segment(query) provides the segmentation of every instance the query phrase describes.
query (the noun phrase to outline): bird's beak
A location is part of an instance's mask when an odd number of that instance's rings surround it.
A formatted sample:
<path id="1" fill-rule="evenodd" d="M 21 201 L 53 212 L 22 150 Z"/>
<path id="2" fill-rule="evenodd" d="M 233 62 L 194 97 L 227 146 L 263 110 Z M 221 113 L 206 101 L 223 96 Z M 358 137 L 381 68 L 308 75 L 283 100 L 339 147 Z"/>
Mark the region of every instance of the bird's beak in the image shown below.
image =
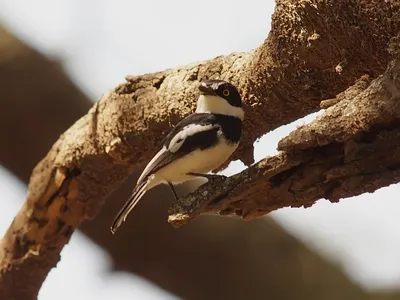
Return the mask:
<path id="1" fill-rule="evenodd" d="M 215 91 L 209 86 L 206 83 L 202 82 L 199 87 L 199 89 L 201 93 L 201 94 L 206 95 L 216 95 Z"/>

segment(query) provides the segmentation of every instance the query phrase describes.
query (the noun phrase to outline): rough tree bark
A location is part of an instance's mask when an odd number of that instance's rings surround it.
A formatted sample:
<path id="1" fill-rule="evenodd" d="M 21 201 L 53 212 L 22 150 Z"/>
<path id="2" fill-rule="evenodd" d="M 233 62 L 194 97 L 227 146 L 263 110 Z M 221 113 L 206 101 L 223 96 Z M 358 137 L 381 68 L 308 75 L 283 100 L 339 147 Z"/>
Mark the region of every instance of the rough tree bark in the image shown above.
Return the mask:
<path id="1" fill-rule="evenodd" d="M 86 115 L 65 132 L 35 169 L 32 175 L 27 199 L 5 235 L 0 246 L 0 296 L 32 298 L 36 294 L 48 272 L 59 261 L 59 252 L 82 221 L 95 216 L 109 193 L 114 190 L 134 169 L 142 165 L 156 149 L 160 139 L 177 120 L 186 115 L 193 109 L 197 82 L 203 78 L 222 78 L 232 81 L 240 88 L 246 101 L 247 118 L 242 146 L 235 156 L 249 164 L 252 160 L 252 144 L 256 138 L 268 131 L 318 109 L 320 100 L 333 97 L 351 85 L 364 74 L 376 78 L 386 67 L 390 56 L 387 51 L 388 42 L 398 31 L 398 3 L 387 3 L 381 8 L 382 1 L 283 1 L 278 1 L 271 32 L 265 43 L 251 53 L 235 54 L 173 70 L 136 77 L 127 77 L 127 82 L 105 94 Z M 291 160 L 306 168 L 310 162 L 299 153 L 299 158 Z M 291 168 L 280 155 L 273 167 Z M 286 183 L 285 176 L 291 176 L 290 172 L 273 183 Z M 348 193 L 360 193 L 350 187 Z M 18 275 L 20 280 L 16 282 L 11 279 Z M 340 156 L 340 149 L 336 151 L 332 154 Z M 262 214 L 266 207 L 261 206 Z M 267 163 L 274 164 L 270 158 Z"/>

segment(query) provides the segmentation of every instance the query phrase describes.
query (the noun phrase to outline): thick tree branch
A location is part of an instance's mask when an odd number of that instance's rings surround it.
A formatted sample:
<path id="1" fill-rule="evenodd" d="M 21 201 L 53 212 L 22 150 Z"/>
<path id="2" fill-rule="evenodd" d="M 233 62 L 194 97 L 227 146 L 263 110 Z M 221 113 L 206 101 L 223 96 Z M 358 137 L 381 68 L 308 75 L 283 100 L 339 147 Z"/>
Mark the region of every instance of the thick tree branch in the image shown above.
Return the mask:
<path id="1" fill-rule="evenodd" d="M 67 243 L 72 232 L 84 220 L 95 216 L 109 193 L 116 189 L 134 169 L 140 166 L 157 150 L 160 140 L 180 118 L 190 113 L 194 107 L 197 82 L 204 78 L 221 78 L 231 81 L 239 87 L 246 102 L 247 115 L 242 146 L 237 153 L 237 157 L 248 163 L 252 161 L 252 145 L 255 139 L 268 131 L 318 109 L 321 100 L 334 97 L 365 73 L 373 77 L 383 72 L 389 58 L 387 50 L 388 41 L 400 28 L 393 18 L 399 10 L 390 3 L 381 8 L 381 1 L 296 1 L 282 0 L 277 3 L 276 12 L 273 17 L 272 30 L 266 42 L 257 49 L 249 53 L 235 54 L 159 73 L 127 78 L 127 82 L 105 94 L 88 113 L 63 134 L 33 172 L 26 201 L 5 235 L 0 245 L 0 298 L 34 298 L 47 273 L 59 261 L 59 251 Z M 17 284 L 9 280 L 24 269 L 24 276 Z M 301 156 L 291 160 L 303 166 L 307 159 Z M 292 166 L 277 163 L 272 165 L 278 171 Z"/>
<path id="2" fill-rule="evenodd" d="M 309 207 L 322 197 L 336 203 L 342 198 L 358 195 L 367 192 L 372 192 L 377 189 L 400 181 L 400 60 L 398 59 L 391 63 L 384 75 L 374 80 L 364 91 L 359 91 L 368 81 L 368 77 L 364 77 L 342 94 L 341 102 L 327 109 L 324 114 L 309 124 L 297 129 L 279 142 L 280 153 L 273 157 L 268 157 L 253 165 L 240 173 L 229 178 L 207 183 L 194 192 L 174 203 L 170 211 L 169 221 L 176 226 L 180 226 L 202 213 L 217 212 L 223 215 L 228 214 L 238 215 L 244 219 L 252 219 L 283 207 Z"/>

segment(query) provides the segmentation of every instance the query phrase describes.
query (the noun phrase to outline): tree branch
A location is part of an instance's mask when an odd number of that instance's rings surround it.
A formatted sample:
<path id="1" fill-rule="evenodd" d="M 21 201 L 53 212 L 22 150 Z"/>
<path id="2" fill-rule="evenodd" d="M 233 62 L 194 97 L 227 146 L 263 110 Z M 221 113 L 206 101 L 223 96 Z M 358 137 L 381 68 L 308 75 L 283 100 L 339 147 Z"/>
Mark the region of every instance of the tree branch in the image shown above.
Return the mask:
<path id="1" fill-rule="evenodd" d="M 278 147 L 281 151 L 278 155 L 264 159 L 238 174 L 226 179 L 222 179 L 205 184 L 194 192 L 184 197 L 171 206 L 169 220 L 176 228 L 203 213 L 218 212 L 223 215 L 234 214 L 247 220 L 259 217 L 282 207 L 310 207 L 319 199 L 324 198 L 337 203 L 340 199 L 374 191 L 377 189 L 400 181 L 400 60 L 396 59 L 390 65 L 384 75 L 374 80 L 363 92 L 359 90 L 369 81 L 368 77 L 364 77 L 342 94 L 341 101 L 326 110 L 324 114 L 309 124 L 299 128 L 280 141 Z"/>
<path id="2" fill-rule="evenodd" d="M 365 73 L 373 77 L 383 72 L 389 58 L 386 48 L 390 39 L 399 29 L 397 19 L 398 8 L 393 4 L 387 4 L 382 8 L 379 1 L 300 1 L 280 0 L 277 5 L 268 39 L 257 49 L 248 53 L 237 53 L 173 70 L 127 78 L 127 82 L 106 93 L 84 117 L 79 120 L 59 138 L 45 158 L 36 166 L 31 177 L 27 199 L 0 243 L 0 299 L 34 299 L 46 275 L 59 259 L 59 252 L 68 241 L 72 232 L 87 218 L 93 218 L 98 212 L 107 196 L 121 184 L 134 169 L 140 167 L 158 148 L 160 140 L 178 120 L 187 115 L 194 109 L 197 82 L 204 78 L 219 78 L 229 80 L 239 87 L 246 102 L 246 119 L 242 144 L 235 156 L 247 163 L 252 162 L 252 145 L 257 138 L 270 130 L 317 110 L 321 100 L 334 97 Z M 284 162 L 274 164 L 270 162 L 277 172 L 286 168 L 290 171 L 293 166 Z M 305 168 L 306 156 L 290 160 Z M 21 274 L 19 282 L 10 280 Z"/>

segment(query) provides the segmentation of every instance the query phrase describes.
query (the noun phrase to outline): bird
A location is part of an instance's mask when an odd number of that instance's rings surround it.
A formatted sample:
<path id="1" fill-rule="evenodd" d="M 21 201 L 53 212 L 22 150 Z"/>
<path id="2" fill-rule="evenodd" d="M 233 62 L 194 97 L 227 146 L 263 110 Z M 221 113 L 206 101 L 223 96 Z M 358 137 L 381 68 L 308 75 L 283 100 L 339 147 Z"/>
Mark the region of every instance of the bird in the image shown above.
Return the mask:
<path id="1" fill-rule="evenodd" d="M 129 198 L 116 216 L 111 227 L 112 235 L 116 232 L 136 205 L 147 191 L 161 184 L 168 184 L 177 200 L 178 198 L 174 185 L 196 178 L 203 177 L 209 180 L 214 176 L 220 176 L 208 173 L 223 165 L 238 147 L 241 136 L 244 113 L 241 96 L 238 90 L 232 83 L 221 80 L 207 80 L 200 81 L 198 88 L 200 92 L 195 112 L 180 121 L 176 125 L 164 139 L 162 148 L 149 162 L 140 176 Z"/>

